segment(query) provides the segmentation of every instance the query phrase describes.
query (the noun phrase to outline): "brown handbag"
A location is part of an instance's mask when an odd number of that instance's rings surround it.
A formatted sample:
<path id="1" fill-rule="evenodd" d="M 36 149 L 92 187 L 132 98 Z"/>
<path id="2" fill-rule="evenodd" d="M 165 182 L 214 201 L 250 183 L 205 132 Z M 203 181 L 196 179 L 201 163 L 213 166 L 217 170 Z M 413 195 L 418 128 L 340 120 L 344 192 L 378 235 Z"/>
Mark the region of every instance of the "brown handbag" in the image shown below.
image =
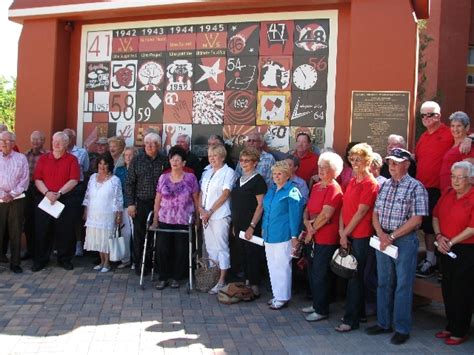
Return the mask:
<path id="1" fill-rule="evenodd" d="M 195 273 L 196 285 L 196 289 L 202 292 L 206 292 L 216 285 L 219 279 L 220 275 L 220 269 L 218 264 L 215 260 L 208 258 L 201 258 L 197 260 L 197 265 Z M 210 262 L 211 266 L 208 266 Z"/>

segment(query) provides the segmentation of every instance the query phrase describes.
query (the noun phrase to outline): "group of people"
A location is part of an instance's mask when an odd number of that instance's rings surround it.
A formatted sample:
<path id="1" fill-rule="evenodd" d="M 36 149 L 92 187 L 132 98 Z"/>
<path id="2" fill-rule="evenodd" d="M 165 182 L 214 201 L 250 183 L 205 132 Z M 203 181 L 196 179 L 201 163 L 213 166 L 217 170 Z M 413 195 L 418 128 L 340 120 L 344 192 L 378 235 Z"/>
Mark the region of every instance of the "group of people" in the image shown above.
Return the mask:
<path id="1" fill-rule="evenodd" d="M 157 289 L 178 288 L 186 273 L 188 250 L 187 236 L 169 231 L 186 229 L 192 223 L 202 226 L 206 254 L 219 265 L 220 279 L 208 292 L 215 295 L 225 286 L 231 263 L 230 238 L 235 238 L 244 279 L 256 297 L 260 296 L 260 285 L 266 269 L 269 275 L 273 297 L 268 301 L 269 309 L 278 310 L 287 306 L 291 298 L 292 284 L 292 262 L 295 250 L 303 243 L 308 253 L 307 273 L 313 303 L 301 309 L 307 321 L 316 322 L 329 317 L 329 283 L 331 258 L 338 248 L 350 249 L 357 262 L 357 274 L 347 282 L 345 314 L 335 331 L 348 332 L 358 328 L 371 310 L 377 313 L 377 323 L 365 330 L 370 335 L 394 332 L 390 342 L 400 345 L 409 339 L 412 322 L 412 298 L 415 275 L 426 277 L 432 274 L 439 259 L 441 265 L 443 294 L 448 322 L 446 328 L 434 334 L 451 346 L 466 341 L 472 315 L 474 270 L 474 148 L 469 137 L 470 119 L 463 111 L 449 116 L 450 128 L 441 122 L 441 110 L 437 103 L 429 101 L 422 104 L 420 115 L 426 130 L 417 142 L 414 155 L 407 151 L 403 137 L 395 135 L 388 136 L 387 154 L 384 159 L 366 143 L 350 143 L 343 158 L 329 148 L 317 153 L 312 149 L 310 135 L 301 131 L 296 138 L 296 149 L 287 156 L 267 149 L 260 133 L 250 133 L 236 165 L 230 158 L 222 137 L 209 136 L 207 157 L 201 162 L 190 150 L 190 137 L 182 134 L 166 155 L 161 152 L 161 139 L 158 133 L 150 132 L 144 136 L 144 148 L 138 151 L 125 145 L 121 137 L 102 138 L 97 141 L 97 153 L 91 154 L 75 145 L 75 132 L 70 129 L 53 134 L 51 153 L 44 150 L 44 135 L 35 131 L 31 136 L 32 148 L 24 155 L 14 151 L 15 135 L 7 131 L 0 134 L 0 224 L 7 227 L 0 231 L 0 245 L 10 236 L 10 269 L 20 273 L 20 237 L 23 227 L 27 238 L 27 254 L 33 257 L 33 271 L 39 271 L 47 265 L 52 251 L 56 251 L 59 264 L 67 270 L 73 269 L 72 258 L 81 249 L 81 228 L 72 230 L 85 224 L 85 249 L 99 252 L 101 262 L 93 268 L 101 272 L 111 271 L 108 240 L 117 228 L 121 228 L 132 248 L 119 265 L 122 269 L 131 264 L 138 275 L 145 241 L 148 214 L 153 211 L 152 228 L 167 229 L 158 233 Z M 58 201 L 66 206 L 57 219 L 37 206 L 44 198 L 53 204 Z M 418 230 L 421 226 L 424 233 L 427 253 L 425 259 L 418 263 Z M 398 257 L 394 259 L 383 252 L 390 246 L 398 247 Z M 369 241 L 374 234 L 378 237 L 381 249 L 370 248 Z M 152 268 L 151 258 L 145 257 L 145 274 Z M 263 238 L 263 246 L 252 242 L 259 237 Z"/>

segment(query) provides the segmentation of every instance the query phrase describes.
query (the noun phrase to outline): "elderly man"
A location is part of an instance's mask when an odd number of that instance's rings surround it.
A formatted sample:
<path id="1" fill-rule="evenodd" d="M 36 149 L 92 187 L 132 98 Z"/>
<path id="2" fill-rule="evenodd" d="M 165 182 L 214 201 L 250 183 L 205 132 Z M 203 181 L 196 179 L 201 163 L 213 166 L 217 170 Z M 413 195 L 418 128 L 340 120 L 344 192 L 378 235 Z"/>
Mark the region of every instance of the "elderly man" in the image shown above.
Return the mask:
<path id="1" fill-rule="evenodd" d="M 145 238 L 147 216 L 153 209 L 158 179 L 167 166 L 167 159 L 159 154 L 161 143 L 161 139 L 159 135 L 155 133 L 148 133 L 144 139 L 144 153 L 136 155 L 131 162 L 128 171 L 125 187 L 125 201 L 129 216 L 133 218 L 134 229 L 133 250 L 133 258 L 135 265 L 135 271 L 138 276 L 140 273 L 140 266 Z M 150 260 L 146 261 L 146 272 L 151 268 Z"/>
<path id="2" fill-rule="evenodd" d="M 300 165 L 300 161 L 299 158 L 293 155 L 288 155 L 286 159 L 285 160 L 288 164 L 290 168 L 292 174 L 290 178 L 290 182 L 291 180 L 299 190 L 301 194 L 305 200 L 305 202 L 308 201 L 309 195 L 309 191 L 307 183 L 301 178 L 300 177 L 296 175 L 296 170 L 297 171 Z"/>
<path id="3" fill-rule="evenodd" d="M 403 136 L 398 135 L 394 134 L 390 134 L 387 139 L 387 145 L 386 152 L 388 156 L 393 148 L 399 148 L 406 149 L 407 147 L 406 142 Z M 384 161 L 381 167 L 380 171 L 380 175 L 388 179 L 390 178 L 390 174 L 388 165 L 387 161 Z M 416 164 L 413 158 L 410 159 L 410 165 L 408 173 L 411 177 L 416 178 Z"/>
<path id="4" fill-rule="evenodd" d="M 95 152 L 91 150 L 88 154 L 89 164 L 89 168 L 85 175 L 85 179 L 84 181 L 87 185 L 87 183 L 89 179 L 92 174 L 97 173 L 97 160 L 99 156 L 107 152 L 109 148 L 108 139 L 105 137 L 101 137 L 96 141 L 95 146 Z"/>
<path id="5" fill-rule="evenodd" d="M 198 157 L 190 151 L 190 146 L 191 138 L 186 134 L 179 134 L 176 141 L 176 145 L 182 147 L 186 152 L 186 162 L 185 167 L 190 168 L 197 178 L 198 182 L 201 178 L 202 172 L 201 164 Z"/>
<path id="6" fill-rule="evenodd" d="M 76 133 L 73 129 L 67 128 L 62 131 L 69 136 L 68 152 L 77 158 L 80 168 L 80 180 L 75 189 L 76 196 L 78 200 L 76 216 L 74 222 L 74 232 L 76 236 L 76 247 L 75 256 L 83 256 L 83 246 L 84 230 L 82 218 L 83 212 L 82 202 L 84 198 L 88 182 L 84 183 L 85 174 L 89 171 L 89 159 L 87 151 L 83 148 L 78 147 L 76 144 Z"/>
<path id="7" fill-rule="evenodd" d="M 369 335 L 374 335 L 392 332 L 392 323 L 395 329 L 395 333 L 391 339 L 391 343 L 397 345 L 404 343 L 408 340 L 411 327 L 413 284 L 415 276 L 418 248 L 419 243 L 417 238 L 416 231 L 421 224 L 423 216 L 428 215 L 428 198 L 426 190 L 421 183 L 408 175 L 411 154 L 406 150 L 395 147 L 387 157 L 391 178 L 384 182 L 380 188 L 375 204 L 372 221 L 376 232 L 380 240 L 380 251 L 376 251 L 378 277 L 377 300 L 377 324 L 366 329 Z M 398 247 L 398 258 L 394 259 L 381 252 L 391 245 Z"/>
<path id="8" fill-rule="evenodd" d="M 300 159 L 300 165 L 297 171 L 296 170 L 296 175 L 302 178 L 307 183 L 309 183 L 312 177 L 318 173 L 318 160 L 319 156 L 312 151 L 311 138 L 308 133 L 304 132 L 297 133 L 296 142 L 296 148 L 293 154 Z"/>
<path id="9" fill-rule="evenodd" d="M 0 134 L 0 149 L 2 154 L 0 156 L 0 227 L 0 245 L 2 245 L 8 231 L 11 255 L 10 258 L 10 270 L 16 273 L 22 273 L 22 269 L 20 265 L 20 241 L 24 214 L 25 196 L 24 192 L 27 190 L 29 182 L 29 171 L 27 159 L 24 155 L 13 151 L 15 143 L 15 134 L 5 131 Z"/>
<path id="10" fill-rule="evenodd" d="M 420 137 L 415 148 L 415 156 L 417 163 L 417 168 L 416 177 L 424 186 L 428 190 L 429 206 L 429 215 L 423 219 L 422 229 L 425 235 L 426 257 L 417 267 L 417 276 L 425 278 L 431 276 L 434 272 L 437 261 L 435 254 L 435 248 L 434 244 L 435 238 L 432 222 L 432 212 L 440 196 L 440 173 L 443 157 L 448 150 L 453 146 L 454 142 L 450 129 L 446 125 L 441 122 L 441 108 L 436 102 L 428 101 L 423 103 L 420 109 L 422 122 L 426 130 Z M 464 142 L 460 145 L 460 151 L 464 153 L 470 152 L 471 146 L 471 140 L 467 137 Z"/>
<path id="11" fill-rule="evenodd" d="M 256 171 L 264 178 L 267 185 L 269 187 L 273 184 L 271 168 L 275 163 L 275 158 L 269 153 L 263 151 L 264 142 L 263 137 L 260 133 L 255 132 L 248 134 L 245 144 L 247 147 L 251 147 L 257 149 L 260 154 L 260 159 L 258 165 L 257 163 Z M 239 162 L 236 168 L 236 174 L 237 178 L 242 176 L 242 169 Z"/>
<path id="12" fill-rule="evenodd" d="M 226 150 L 227 154 L 226 156 L 225 163 L 230 167 L 235 170 L 236 166 L 230 155 L 230 149 L 225 143 L 221 135 L 214 135 L 209 136 L 207 146 L 210 147 L 218 145 L 223 145 Z M 206 151 L 206 156 L 202 157 L 200 165 L 202 171 L 207 170 L 205 169 L 210 168 L 209 163 L 209 161 L 207 155 L 207 149 Z"/>
<path id="13" fill-rule="evenodd" d="M 73 223 L 76 217 L 78 200 L 74 190 L 80 179 L 80 168 L 76 157 L 67 152 L 69 138 L 64 132 L 57 132 L 53 135 L 52 144 L 52 152 L 42 155 L 39 159 L 33 176 L 39 195 L 36 202 L 37 206 L 44 197 L 53 205 L 57 200 L 65 206 L 59 217 L 55 218 L 38 207 L 35 211 L 35 252 L 32 272 L 38 272 L 48 265 L 51 248 L 49 237 L 50 227 L 55 238 L 55 247 L 57 251 L 58 264 L 68 271 L 73 269 L 72 259 L 74 255 L 76 238 L 73 232 Z"/>
<path id="14" fill-rule="evenodd" d="M 33 131 L 30 136 L 30 141 L 31 147 L 25 154 L 28 162 L 30 183 L 26 193 L 25 210 L 25 215 L 24 232 L 26 237 L 27 249 L 26 254 L 21 258 L 24 260 L 32 258 L 35 252 L 34 243 L 35 236 L 34 229 L 35 221 L 34 223 L 35 205 L 35 197 L 36 189 L 33 178 L 33 174 L 40 156 L 48 152 L 44 149 L 45 137 L 44 133 L 37 131 Z"/>

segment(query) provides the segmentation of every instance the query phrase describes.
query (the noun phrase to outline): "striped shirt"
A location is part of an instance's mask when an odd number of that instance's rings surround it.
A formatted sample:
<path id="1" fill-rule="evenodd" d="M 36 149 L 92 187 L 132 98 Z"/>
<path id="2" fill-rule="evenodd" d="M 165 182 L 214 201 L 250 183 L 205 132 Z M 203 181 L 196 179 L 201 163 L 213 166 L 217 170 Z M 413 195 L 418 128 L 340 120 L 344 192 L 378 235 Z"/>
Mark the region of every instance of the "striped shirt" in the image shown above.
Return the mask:
<path id="1" fill-rule="evenodd" d="M 33 174 L 37 163 L 41 155 L 42 155 L 48 152 L 42 148 L 39 152 L 34 152 L 32 148 L 25 153 L 28 162 L 29 168 L 29 173 L 30 181 L 33 182 Z"/>
<path id="2" fill-rule="evenodd" d="M 428 204 L 428 198 L 427 191 L 419 181 L 411 177 L 407 173 L 400 181 L 396 182 L 392 178 L 387 180 L 381 185 L 375 204 L 374 211 L 377 212 L 379 221 L 384 230 L 392 231 L 396 230 L 401 226 L 409 219 L 413 216 L 425 216 L 429 215 Z"/>
<path id="3" fill-rule="evenodd" d="M 29 168 L 27 159 L 23 154 L 12 151 L 9 155 L 0 154 L 0 199 L 2 199 L 8 194 L 15 198 L 28 189 L 29 181 Z"/>

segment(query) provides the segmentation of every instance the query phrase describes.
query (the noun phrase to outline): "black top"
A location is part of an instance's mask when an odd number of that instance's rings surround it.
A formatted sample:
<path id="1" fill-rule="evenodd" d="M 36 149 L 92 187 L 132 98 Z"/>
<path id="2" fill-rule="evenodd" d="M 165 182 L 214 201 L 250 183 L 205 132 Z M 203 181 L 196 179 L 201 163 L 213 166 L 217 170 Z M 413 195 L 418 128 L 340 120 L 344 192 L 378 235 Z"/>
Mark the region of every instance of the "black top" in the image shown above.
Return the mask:
<path id="1" fill-rule="evenodd" d="M 391 177 L 388 165 L 386 161 L 384 161 L 380 171 L 380 175 L 386 177 L 384 178 L 390 179 Z M 410 165 L 408 171 L 408 173 L 411 177 L 416 179 L 416 162 L 412 159 L 410 159 Z"/>
<path id="2" fill-rule="evenodd" d="M 196 155 L 189 151 L 186 156 L 186 167 L 188 167 L 192 169 L 198 181 L 200 181 L 203 170 L 199 159 Z"/>
<path id="3" fill-rule="evenodd" d="M 153 159 L 145 153 L 135 155 L 130 164 L 125 185 L 125 202 L 126 206 L 135 205 L 137 200 L 152 200 L 155 198 L 158 179 L 164 170 L 169 167 L 167 158 L 159 154 Z"/>
<path id="4" fill-rule="evenodd" d="M 256 196 L 265 194 L 267 190 L 267 186 L 265 180 L 260 174 L 256 174 L 253 178 L 246 182 L 244 185 L 240 186 L 240 178 L 236 180 L 235 184 L 231 193 L 232 203 L 231 212 L 232 220 L 236 233 L 247 230 L 250 225 L 253 216 L 258 204 Z M 256 226 L 254 233 L 254 235 L 261 236 L 261 218 L 259 222 Z"/>

